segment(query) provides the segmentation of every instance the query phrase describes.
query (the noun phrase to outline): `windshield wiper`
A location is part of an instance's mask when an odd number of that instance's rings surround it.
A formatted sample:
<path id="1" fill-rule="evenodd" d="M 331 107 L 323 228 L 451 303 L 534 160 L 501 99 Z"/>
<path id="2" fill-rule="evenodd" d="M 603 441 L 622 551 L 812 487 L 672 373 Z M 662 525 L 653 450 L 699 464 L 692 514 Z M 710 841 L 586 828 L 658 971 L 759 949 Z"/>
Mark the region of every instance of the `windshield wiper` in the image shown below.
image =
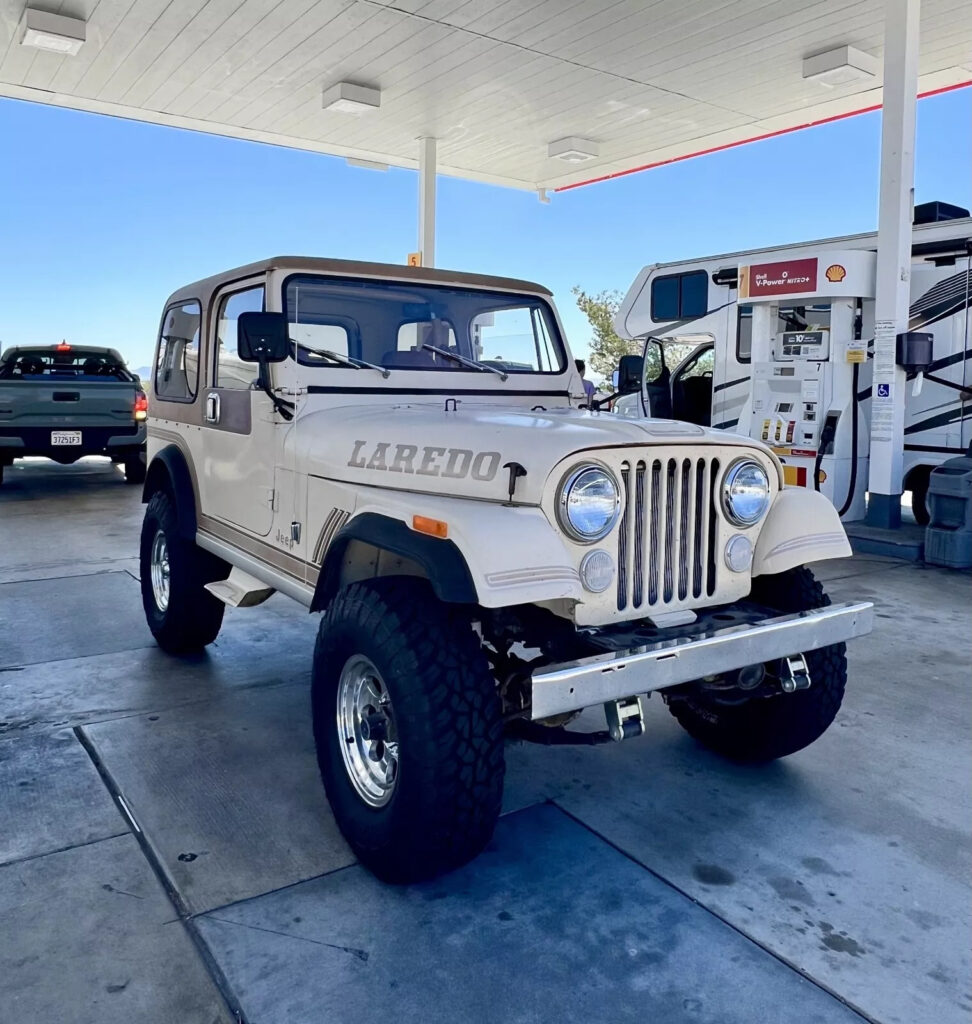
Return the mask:
<path id="1" fill-rule="evenodd" d="M 427 343 L 420 346 L 425 350 L 440 354 L 470 368 L 485 372 L 490 372 L 499 375 L 504 382 L 509 378 L 507 373 L 495 367 L 470 359 L 459 354 Z"/>
<path id="2" fill-rule="evenodd" d="M 390 375 L 390 369 L 355 357 L 344 356 L 329 350 L 314 349 L 297 342 L 291 340 L 297 347 L 312 354 L 328 358 L 341 365 L 356 369 L 368 368 L 380 372 L 386 380 Z"/>

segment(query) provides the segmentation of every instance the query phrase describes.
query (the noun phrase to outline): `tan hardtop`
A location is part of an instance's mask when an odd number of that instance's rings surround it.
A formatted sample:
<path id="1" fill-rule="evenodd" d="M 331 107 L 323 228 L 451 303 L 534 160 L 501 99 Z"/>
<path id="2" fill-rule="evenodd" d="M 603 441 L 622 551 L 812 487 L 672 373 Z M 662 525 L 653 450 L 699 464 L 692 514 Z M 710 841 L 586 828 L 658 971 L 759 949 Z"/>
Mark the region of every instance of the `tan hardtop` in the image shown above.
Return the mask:
<path id="1" fill-rule="evenodd" d="M 333 276 L 393 280 L 494 290 L 520 292 L 551 296 L 549 289 L 530 281 L 456 271 L 403 265 L 302 256 L 279 256 L 256 262 L 206 278 L 180 288 L 169 297 L 166 307 L 176 302 L 195 299 L 207 306 L 213 293 L 224 285 L 254 277 L 272 270 L 283 269 L 289 271 L 323 274 Z"/>

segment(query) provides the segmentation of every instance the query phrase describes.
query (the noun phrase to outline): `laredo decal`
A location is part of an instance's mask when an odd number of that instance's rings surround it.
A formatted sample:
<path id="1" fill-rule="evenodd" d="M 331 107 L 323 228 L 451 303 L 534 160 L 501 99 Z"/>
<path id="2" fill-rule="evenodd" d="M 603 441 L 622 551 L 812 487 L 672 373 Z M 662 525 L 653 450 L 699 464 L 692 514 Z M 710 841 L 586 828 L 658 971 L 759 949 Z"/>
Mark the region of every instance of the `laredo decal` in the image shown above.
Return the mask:
<path id="1" fill-rule="evenodd" d="M 352 468 L 458 479 L 469 477 L 478 481 L 489 482 L 496 476 L 502 457 L 500 453 L 495 451 L 475 452 L 466 449 L 431 446 L 420 447 L 410 444 L 394 444 L 386 442 L 378 442 L 369 450 L 367 440 L 356 440 L 352 453 L 347 465 Z"/>

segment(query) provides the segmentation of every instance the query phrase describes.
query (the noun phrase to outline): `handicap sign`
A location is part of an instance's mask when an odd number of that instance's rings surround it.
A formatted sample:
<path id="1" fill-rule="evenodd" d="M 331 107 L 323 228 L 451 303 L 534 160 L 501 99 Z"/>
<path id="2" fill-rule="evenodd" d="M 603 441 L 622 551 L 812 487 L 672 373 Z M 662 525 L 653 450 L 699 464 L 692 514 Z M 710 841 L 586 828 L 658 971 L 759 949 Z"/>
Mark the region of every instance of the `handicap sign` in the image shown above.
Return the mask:
<path id="1" fill-rule="evenodd" d="M 877 386 L 877 398 L 890 398 L 890 383 L 879 383 Z"/>

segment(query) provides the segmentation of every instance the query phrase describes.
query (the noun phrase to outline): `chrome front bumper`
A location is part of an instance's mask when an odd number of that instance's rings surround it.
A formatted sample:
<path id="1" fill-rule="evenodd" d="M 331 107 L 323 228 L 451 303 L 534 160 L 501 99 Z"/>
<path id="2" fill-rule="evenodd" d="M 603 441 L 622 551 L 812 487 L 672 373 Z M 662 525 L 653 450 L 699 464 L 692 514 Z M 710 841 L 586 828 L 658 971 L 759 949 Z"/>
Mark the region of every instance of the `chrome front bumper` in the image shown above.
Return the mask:
<path id="1" fill-rule="evenodd" d="M 531 719 L 537 720 L 607 702 L 634 696 L 824 647 L 870 633 L 873 622 L 872 603 L 842 603 L 815 610 L 765 619 L 756 623 L 730 626 L 690 637 L 659 641 L 622 651 L 601 654 L 558 665 L 546 666 L 532 675 Z"/>

